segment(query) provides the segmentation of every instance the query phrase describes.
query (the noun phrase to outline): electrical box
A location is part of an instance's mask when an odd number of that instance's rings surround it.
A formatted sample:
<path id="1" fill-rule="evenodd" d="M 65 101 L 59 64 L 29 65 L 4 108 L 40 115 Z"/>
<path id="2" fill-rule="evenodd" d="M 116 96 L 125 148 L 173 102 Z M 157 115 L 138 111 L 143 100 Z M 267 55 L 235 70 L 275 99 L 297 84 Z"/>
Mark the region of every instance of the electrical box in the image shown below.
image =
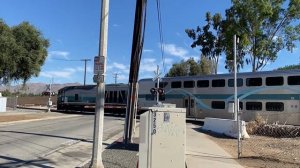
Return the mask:
<path id="1" fill-rule="evenodd" d="M 142 114 L 140 118 L 140 130 L 139 159 L 139 168 L 185 168 L 185 160 L 186 138 L 186 108 L 171 108 L 155 107 L 151 107 L 148 111 Z"/>

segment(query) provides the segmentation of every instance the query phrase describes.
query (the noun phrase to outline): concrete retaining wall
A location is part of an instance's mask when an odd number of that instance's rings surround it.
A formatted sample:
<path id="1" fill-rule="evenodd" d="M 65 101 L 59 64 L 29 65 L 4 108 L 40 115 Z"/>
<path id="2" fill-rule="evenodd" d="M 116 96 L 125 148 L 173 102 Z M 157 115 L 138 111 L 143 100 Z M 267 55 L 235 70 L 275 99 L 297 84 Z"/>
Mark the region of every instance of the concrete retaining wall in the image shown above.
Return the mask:
<path id="1" fill-rule="evenodd" d="M 204 126 L 201 128 L 204 130 L 210 131 L 221 134 L 226 134 L 224 135 L 228 136 L 235 138 L 239 138 L 238 137 L 237 131 L 238 133 L 237 121 L 229 119 L 211 118 L 205 118 L 204 122 Z M 242 129 L 241 133 L 241 137 L 244 138 L 250 138 L 246 130 L 245 123 L 245 121 L 242 121 L 242 124 L 241 129 Z"/>

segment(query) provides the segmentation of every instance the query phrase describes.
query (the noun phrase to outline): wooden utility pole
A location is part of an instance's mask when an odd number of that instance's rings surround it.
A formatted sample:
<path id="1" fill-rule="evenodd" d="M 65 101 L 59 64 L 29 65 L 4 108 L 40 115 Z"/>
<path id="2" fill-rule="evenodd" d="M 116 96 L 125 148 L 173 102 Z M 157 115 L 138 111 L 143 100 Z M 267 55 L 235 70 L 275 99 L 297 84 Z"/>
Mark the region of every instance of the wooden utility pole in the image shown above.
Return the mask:
<path id="1" fill-rule="evenodd" d="M 135 115 L 137 108 L 136 110 L 135 106 L 137 99 L 137 85 L 139 69 L 142 51 L 143 45 L 144 30 L 143 29 L 145 25 L 144 19 L 147 0 L 137 0 L 136 3 L 135 19 L 133 35 L 133 40 L 131 54 L 130 72 L 129 77 L 129 84 L 127 103 L 126 114 L 124 130 L 124 142 L 126 145 L 131 142 L 132 138 L 133 127 L 134 113 Z"/>

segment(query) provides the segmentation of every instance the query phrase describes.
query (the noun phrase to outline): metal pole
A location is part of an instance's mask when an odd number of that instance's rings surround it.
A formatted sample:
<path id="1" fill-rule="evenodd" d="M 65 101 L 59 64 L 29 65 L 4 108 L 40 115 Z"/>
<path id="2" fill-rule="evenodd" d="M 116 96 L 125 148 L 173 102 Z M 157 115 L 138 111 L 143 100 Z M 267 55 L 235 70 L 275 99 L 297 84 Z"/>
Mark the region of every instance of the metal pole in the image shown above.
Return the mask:
<path id="1" fill-rule="evenodd" d="M 237 121 L 237 105 L 238 107 L 237 102 L 237 75 L 236 60 L 236 35 L 234 35 L 234 40 L 233 38 L 234 42 L 234 120 Z"/>
<path id="2" fill-rule="evenodd" d="M 48 104 L 48 108 L 47 112 L 50 112 L 51 110 L 52 103 L 51 100 L 52 89 L 50 88 L 53 86 L 51 86 L 53 82 L 53 76 L 52 79 L 49 85 L 49 95 Z"/>
<path id="3" fill-rule="evenodd" d="M 238 157 L 240 160 L 241 156 L 241 116 L 239 112 L 238 111 L 238 119 L 237 124 L 238 122 Z M 237 110 L 239 111 L 239 109 Z M 239 100 L 238 101 L 239 103 Z"/>
<path id="4" fill-rule="evenodd" d="M 157 73 L 156 71 L 157 77 L 157 87 L 156 94 L 157 106 L 159 103 L 159 93 L 158 92 L 160 79 L 159 78 L 159 67 L 157 64 Z"/>
<path id="5" fill-rule="evenodd" d="M 84 75 L 84 87 L 86 84 L 86 68 L 87 60 L 85 60 L 85 64 Z"/>
<path id="6" fill-rule="evenodd" d="M 102 141 L 103 137 L 104 107 L 104 96 L 105 90 L 104 75 L 106 71 L 106 63 L 107 47 L 108 24 L 109 4 L 109 0 L 102 0 L 101 7 L 100 35 L 99 42 L 99 51 L 98 55 L 103 57 L 103 74 L 97 74 L 97 78 L 100 80 L 97 80 L 97 89 L 96 98 L 95 117 L 94 124 L 93 149 L 92 158 L 90 167 L 93 168 L 104 168 L 102 160 Z"/>
<path id="7" fill-rule="evenodd" d="M 236 122 L 237 131 L 238 139 L 237 137 L 238 141 L 238 158 L 240 158 L 240 153 L 241 155 L 240 148 L 240 142 L 241 138 L 240 129 L 240 118 L 238 112 L 239 111 L 238 107 L 239 103 L 237 97 L 237 65 L 236 60 L 237 62 L 236 57 L 236 47 L 237 39 L 235 34 L 234 36 L 234 110 L 235 114 L 234 118 Z"/>
<path id="8" fill-rule="evenodd" d="M 16 95 L 15 104 L 14 110 L 16 110 L 18 105 L 18 95 Z"/>
<path id="9" fill-rule="evenodd" d="M 87 61 L 91 61 L 91 59 L 84 59 L 80 60 L 85 62 L 84 71 L 84 87 L 86 84 L 86 71 Z"/>

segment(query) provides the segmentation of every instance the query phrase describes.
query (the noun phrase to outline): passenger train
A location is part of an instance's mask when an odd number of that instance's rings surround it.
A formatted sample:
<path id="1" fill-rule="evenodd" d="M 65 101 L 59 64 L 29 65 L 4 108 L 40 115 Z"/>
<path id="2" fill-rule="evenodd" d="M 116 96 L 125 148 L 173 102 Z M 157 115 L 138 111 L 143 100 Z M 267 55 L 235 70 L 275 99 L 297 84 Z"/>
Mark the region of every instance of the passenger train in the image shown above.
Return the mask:
<path id="1" fill-rule="evenodd" d="M 262 115 L 269 123 L 277 122 L 281 124 L 285 124 L 300 125 L 300 70 L 291 70 L 287 71 L 273 71 L 259 72 L 237 73 L 237 87 L 239 103 L 239 108 L 242 115 L 242 119 L 246 121 L 253 120 L 258 115 Z M 233 74 L 222 74 L 218 75 L 193 76 L 177 77 L 166 77 L 161 79 L 159 86 L 164 89 L 165 94 L 159 96 L 161 103 L 169 103 L 176 104 L 176 107 L 182 108 L 186 108 L 187 117 L 203 118 L 207 117 L 226 118 L 233 119 L 233 114 L 228 112 L 229 105 L 234 99 L 234 83 Z M 156 95 L 152 94 L 150 90 L 157 87 L 157 83 L 150 79 L 141 79 L 139 82 L 138 105 L 138 109 L 142 110 L 146 107 L 153 106 L 156 102 Z M 121 102 L 126 104 L 127 90 L 128 85 L 123 84 L 117 87 L 112 85 L 107 85 L 105 94 L 106 104 Z M 64 103 L 76 100 L 80 100 L 88 105 L 88 103 L 95 103 L 95 97 L 88 98 L 84 98 L 85 91 L 82 92 L 83 96 L 78 95 L 76 99 L 76 92 L 70 92 L 70 98 L 63 96 L 60 92 L 66 92 L 64 87 L 58 94 L 58 99 L 63 100 L 57 105 Z M 74 104 L 68 103 L 69 107 Z M 84 86 L 76 86 L 80 88 Z M 94 89 L 93 93 L 97 93 Z"/>
<path id="2" fill-rule="evenodd" d="M 96 97 L 96 92 L 97 86 L 95 85 L 87 85 L 85 86 L 68 86 L 63 88 L 58 91 L 57 102 L 57 109 L 60 110 L 66 110 L 87 111 L 94 111 L 95 107 Z M 105 110 L 110 113 L 113 109 L 113 112 L 117 113 L 121 113 L 125 111 L 126 107 L 127 99 L 128 85 L 124 84 L 109 84 L 105 86 Z"/>

